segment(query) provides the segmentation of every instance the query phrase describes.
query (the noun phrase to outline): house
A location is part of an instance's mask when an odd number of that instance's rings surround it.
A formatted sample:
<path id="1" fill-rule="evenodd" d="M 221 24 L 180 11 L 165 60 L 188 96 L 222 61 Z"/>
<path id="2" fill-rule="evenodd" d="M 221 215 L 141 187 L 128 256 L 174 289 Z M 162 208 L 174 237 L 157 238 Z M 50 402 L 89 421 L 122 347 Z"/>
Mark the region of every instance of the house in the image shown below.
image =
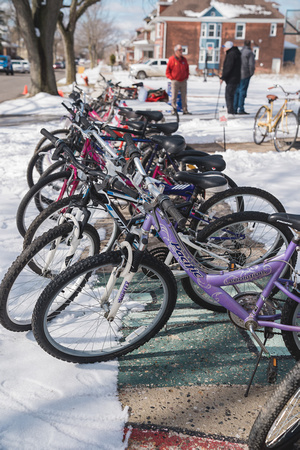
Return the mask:
<path id="1" fill-rule="evenodd" d="M 213 72 L 217 72 L 221 69 L 225 55 L 221 46 L 228 40 L 233 41 L 234 45 L 242 49 L 245 38 L 251 41 L 256 60 L 256 73 L 263 72 L 279 72 L 283 61 L 284 41 L 284 35 L 283 31 L 285 19 L 278 9 L 278 3 L 261 0 L 235 0 L 167 0 L 158 2 L 156 11 L 148 24 L 148 28 L 153 27 L 155 31 L 154 46 L 154 58 L 167 58 L 171 56 L 175 45 L 181 43 L 184 53 L 190 65 L 196 65 L 200 71 L 207 69 Z"/>

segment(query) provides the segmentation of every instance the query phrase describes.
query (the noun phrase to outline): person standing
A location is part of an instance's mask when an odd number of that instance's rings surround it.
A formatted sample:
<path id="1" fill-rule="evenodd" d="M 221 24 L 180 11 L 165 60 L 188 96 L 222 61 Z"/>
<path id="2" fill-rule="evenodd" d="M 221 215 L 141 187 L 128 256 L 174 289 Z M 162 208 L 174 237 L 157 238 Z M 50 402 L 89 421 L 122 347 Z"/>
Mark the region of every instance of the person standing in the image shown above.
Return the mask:
<path id="1" fill-rule="evenodd" d="M 255 56 L 251 49 L 251 44 L 250 40 L 244 40 L 244 46 L 241 51 L 241 80 L 236 90 L 234 100 L 234 107 L 235 113 L 243 115 L 250 113 L 245 112 L 244 105 L 250 80 L 254 73 L 255 69 Z"/>
<path id="2" fill-rule="evenodd" d="M 230 41 L 226 41 L 223 47 L 226 52 L 225 59 L 223 65 L 222 75 L 220 78 L 220 82 L 221 84 L 224 80 L 226 84 L 225 97 L 228 114 L 234 114 L 234 95 L 241 78 L 241 53 L 239 49 Z"/>
<path id="3" fill-rule="evenodd" d="M 177 97 L 180 89 L 181 94 L 182 106 L 183 110 L 183 114 L 191 114 L 187 109 L 187 80 L 189 76 L 189 67 L 188 63 L 186 59 L 182 54 L 182 46 L 179 44 L 174 47 L 174 54 L 169 59 L 167 64 L 166 73 L 167 78 L 171 80 L 171 85 L 172 105 L 173 109 L 172 114 L 175 114 L 175 110 L 177 110 Z"/>

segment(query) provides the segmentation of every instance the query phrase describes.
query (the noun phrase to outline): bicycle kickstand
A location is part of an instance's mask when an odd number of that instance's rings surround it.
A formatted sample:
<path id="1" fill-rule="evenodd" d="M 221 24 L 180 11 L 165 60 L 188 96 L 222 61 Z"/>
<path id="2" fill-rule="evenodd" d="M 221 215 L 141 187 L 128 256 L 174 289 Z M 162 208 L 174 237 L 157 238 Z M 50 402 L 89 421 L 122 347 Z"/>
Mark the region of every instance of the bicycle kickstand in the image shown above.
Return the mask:
<path id="1" fill-rule="evenodd" d="M 263 353 L 266 352 L 265 346 L 268 339 L 272 337 L 273 337 L 273 333 L 270 331 L 265 330 L 265 337 L 264 342 L 262 347 L 261 345 L 261 349 L 257 358 L 255 366 L 252 374 L 247 387 L 246 391 L 244 395 L 246 397 L 248 397 L 249 392 L 255 375 Z M 277 369 L 276 358 L 274 357 L 270 357 L 269 366 L 270 369 L 270 360 L 272 363 L 272 367 L 273 367 Z"/>

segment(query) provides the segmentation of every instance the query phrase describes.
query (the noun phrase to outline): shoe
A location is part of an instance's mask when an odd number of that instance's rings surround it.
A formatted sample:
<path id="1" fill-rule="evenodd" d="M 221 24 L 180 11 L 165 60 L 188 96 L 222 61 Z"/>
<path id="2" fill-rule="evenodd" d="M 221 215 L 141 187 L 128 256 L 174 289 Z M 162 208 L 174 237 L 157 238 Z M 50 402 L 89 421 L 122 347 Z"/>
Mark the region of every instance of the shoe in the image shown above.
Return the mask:
<path id="1" fill-rule="evenodd" d="M 228 113 L 228 118 L 235 118 L 235 114 L 231 113 Z"/>
<path id="2" fill-rule="evenodd" d="M 176 113 L 173 109 L 171 112 L 171 115 L 176 115 Z"/>
<path id="3" fill-rule="evenodd" d="M 247 115 L 251 114 L 244 111 L 241 111 L 236 114 L 243 115 Z"/>
<path id="4" fill-rule="evenodd" d="M 182 115 L 192 115 L 192 113 L 188 111 L 186 111 L 182 113 L 184 114 Z"/>

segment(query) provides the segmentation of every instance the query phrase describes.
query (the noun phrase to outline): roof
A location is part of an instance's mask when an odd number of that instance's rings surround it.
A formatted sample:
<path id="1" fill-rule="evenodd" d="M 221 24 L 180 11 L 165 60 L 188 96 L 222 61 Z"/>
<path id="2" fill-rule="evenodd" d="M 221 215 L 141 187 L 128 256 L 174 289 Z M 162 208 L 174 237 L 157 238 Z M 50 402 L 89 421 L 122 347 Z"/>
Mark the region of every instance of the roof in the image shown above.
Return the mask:
<path id="1" fill-rule="evenodd" d="M 161 13 L 161 17 L 181 17 L 192 18 L 202 17 L 207 14 L 212 7 L 219 12 L 221 16 L 231 19 L 235 18 L 272 19 L 282 19 L 285 17 L 278 10 L 275 2 L 269 2 L 262 0 L 183 0 L 178 0 L 169 6 Z"/>

